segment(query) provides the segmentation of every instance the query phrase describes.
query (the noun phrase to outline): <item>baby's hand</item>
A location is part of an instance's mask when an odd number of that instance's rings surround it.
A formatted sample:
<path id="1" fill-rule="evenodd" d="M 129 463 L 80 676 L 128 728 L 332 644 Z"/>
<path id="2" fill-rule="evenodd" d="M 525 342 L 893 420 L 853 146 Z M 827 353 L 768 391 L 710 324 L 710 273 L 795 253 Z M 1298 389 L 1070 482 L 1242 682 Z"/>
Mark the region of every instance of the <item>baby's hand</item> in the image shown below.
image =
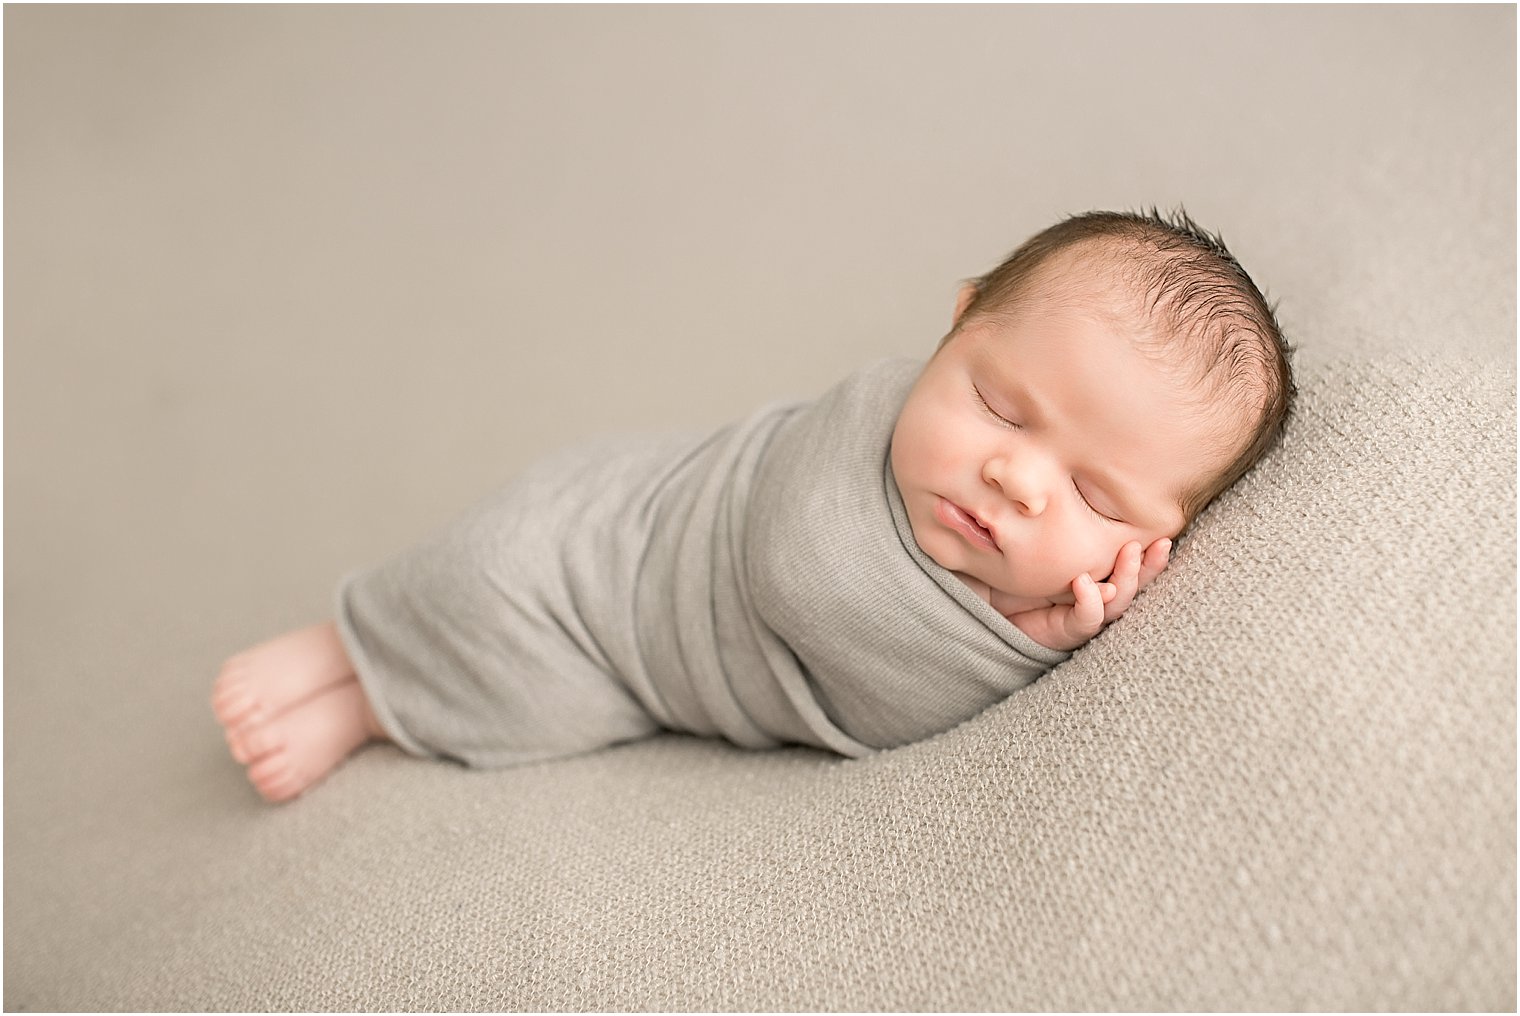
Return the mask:
<path id="1" fill-rule="evenodd" d="M 1146 587 L 1168 564 L 1171 540 L 1160 538 L 1143 551 L 1138 540 L 1127 543 L 1120 551 L 1108 581 L 1097 583 L 1086 573 L 1077 576 L 1070 586 L 1075 603 L 1053 605 L 1009 615 L 1009 620 L 1038 643 L 1052 649 L 1067 651 L 1075 649 L 1091 639 L 1106 625 L 1122 615 L 1140 590 Z"/>

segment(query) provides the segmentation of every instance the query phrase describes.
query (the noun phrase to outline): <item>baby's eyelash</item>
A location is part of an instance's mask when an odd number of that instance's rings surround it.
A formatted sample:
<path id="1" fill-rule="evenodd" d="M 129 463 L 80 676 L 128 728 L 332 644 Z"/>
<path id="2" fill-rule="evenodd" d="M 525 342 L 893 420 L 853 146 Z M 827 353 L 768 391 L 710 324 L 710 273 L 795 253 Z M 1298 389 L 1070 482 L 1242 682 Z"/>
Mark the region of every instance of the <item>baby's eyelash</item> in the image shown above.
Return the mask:
<path id="1" fill-rule="evenodd" d="M 973 384 L 973 393 L 977 401 L 986 413 L 1001 424 L 1012 429 L 1020 429 L 1021 425 L 1005 418 L 992 409 L 983 397 L 978 388 Z"/>
<path id="2" fill-rule="evenodd" d="M 1111 523 L 1120 524 L 1118 520 L 1112 518 L 1100 512 L 1090 503 L 1077 484 L 1075 479 L 1073 479 L 1073 486 L 1077 493 L 1080 500 L 1087 509 L 1099 518 Z"/>

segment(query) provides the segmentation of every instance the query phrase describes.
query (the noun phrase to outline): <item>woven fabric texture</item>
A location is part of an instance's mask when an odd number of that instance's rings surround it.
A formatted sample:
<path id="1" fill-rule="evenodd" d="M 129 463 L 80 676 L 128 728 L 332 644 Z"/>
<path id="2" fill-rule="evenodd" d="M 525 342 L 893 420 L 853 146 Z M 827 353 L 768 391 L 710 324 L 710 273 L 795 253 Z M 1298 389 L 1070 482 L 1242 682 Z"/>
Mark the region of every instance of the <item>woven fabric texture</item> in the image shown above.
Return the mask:
<path id="1" fill-rule="evenodd" d="M 476 790 L 476 822 L 451 816 L 462 791 L 397 825 L 386 850 L 395 865 L 435 856 L 437 882 L 402 868 L 346 881 L 356 900 L 381 889 L 383 917 L 358 906 L 324 917 L 308 902 L 295 925 L 340 959 L 323 988 L 292 979 L 287 1004 L 345 1007 L 374 1004 L 372 976 L 386 977 L 389 999 L 408 1008 L 681 1009 L 1484 1008 L 1504 1001 L 1498 972 L 1514 957 L 1514 619 L 1473 605 L 1509 587 L 1515 573 L 1513 505 L 1513 376 L 1399 359 L 1336 365 L 1306 379 L 1302 412 L 1281 452 L 1212 510 L 1130 618 L 1055 672 L 959 730 L 915 747 L 848 764 L 803 755 L 777 763 L 690 742 L 628 751 Z M 605 788 L 628 767 L 645 767 L 650 793 L 616 803 Z M 336 860 L 307 875 L 321 899 L 346 883 Z M 435 793 L 457 776 L 430 773 Z"/>
<path id="2" fill-rule="evenodd" d="M 118 948 L 156 962 L 116 966 L 126 981 L 58 984 L 52 1004 L 301 1009 L 1424 1009 L 1503 1008 L 1514 951 L 1514 660 L 1513 603 L 1513 373 L 1400 358 L 1330 365 L 1305 379 L 1301 410 L 1279 452 L 1208 511 L 1128 617 L 1041 680 L 945 736 L 850 762 L 805 749 L 756 753 L 672 736 L 562 762 L 487 774 L 371 748 L 329 781 L 319 807 L 274 810 L 231 850 L 210 827 L 184 830 L 205 848 L 203 867 L 174 875 Z"/>

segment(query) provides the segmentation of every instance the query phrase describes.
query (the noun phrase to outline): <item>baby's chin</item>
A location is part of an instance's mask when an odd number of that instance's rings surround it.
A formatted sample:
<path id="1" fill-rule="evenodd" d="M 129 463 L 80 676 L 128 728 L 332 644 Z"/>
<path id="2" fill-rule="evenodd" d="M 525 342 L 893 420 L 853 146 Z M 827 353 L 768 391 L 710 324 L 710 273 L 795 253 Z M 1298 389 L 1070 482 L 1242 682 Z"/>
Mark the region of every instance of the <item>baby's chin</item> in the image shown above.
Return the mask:
<path id="1" fill-rule="evenodd" d="M 1001 614 L 1009 616 L 1026 611 L 1046 608 L 1058 603 L 1071 603 L 1075 601 L 1068 588 L 1045 595 L 1025 589 L 1001 587 L 988 583 L 984 580 L 974 580 L 969 584 Z"/>
<path id="2" fill-rule="evenodd" d="M 1063 584 L 1046 593 L 1014 588 L 1003 582 L 1009 576 L 989 573 L 987 560 L 969 559 L 958 543 L 951 543 L 948 548 L 933 539 L 926 539 L 915 531 L 915 535 L 920 547 L 930 558 L 960 579 L 1005 615 L 1062 604 L 1070 604 L 1075 601 L 1068 584 Z M 1001 567 L 992 571 L 1002 572 Z"/>
<path id="3" fill-rule="evenodd" d="M 1061 603 L 1069 604 L 1075 601 L 1069 591 L 1048 596 L 1022 594 L 993 588 L 989 595 L 989 601 L 993 607 L 1006 616 L 1030 610 L 1040 609 Z"/>

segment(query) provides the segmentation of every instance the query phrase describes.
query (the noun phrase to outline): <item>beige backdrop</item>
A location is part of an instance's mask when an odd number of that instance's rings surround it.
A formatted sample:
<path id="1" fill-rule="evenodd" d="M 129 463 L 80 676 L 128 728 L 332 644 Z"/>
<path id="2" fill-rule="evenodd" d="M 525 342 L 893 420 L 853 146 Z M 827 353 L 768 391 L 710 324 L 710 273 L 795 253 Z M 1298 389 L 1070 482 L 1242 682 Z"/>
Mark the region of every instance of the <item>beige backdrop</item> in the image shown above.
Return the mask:
<path id="1" fill-rule="evenodd" d="M 615 7 L 5 7 L 5 906 L 7 1007 L 102 1004 L 132 964 L 131 942 L 152 934 L 156 887 L 272 822 L 224 751 L 206 699 L 219 661 L 253 641 L 327 616 L 335 578 L 420 536 L 549 447 L 614 427 L 710 426 L 776 397 L 813 394 L 868 358 L 930 351 L 947 324 L 958 279 L 987 269 L 1024 237 L 1070 211 L 1178 203 L 1223 235 L 1272 298 L 1304 361 L 1407 343 L 1515 363 L 1515 16 L 1514 7 Z"/>

